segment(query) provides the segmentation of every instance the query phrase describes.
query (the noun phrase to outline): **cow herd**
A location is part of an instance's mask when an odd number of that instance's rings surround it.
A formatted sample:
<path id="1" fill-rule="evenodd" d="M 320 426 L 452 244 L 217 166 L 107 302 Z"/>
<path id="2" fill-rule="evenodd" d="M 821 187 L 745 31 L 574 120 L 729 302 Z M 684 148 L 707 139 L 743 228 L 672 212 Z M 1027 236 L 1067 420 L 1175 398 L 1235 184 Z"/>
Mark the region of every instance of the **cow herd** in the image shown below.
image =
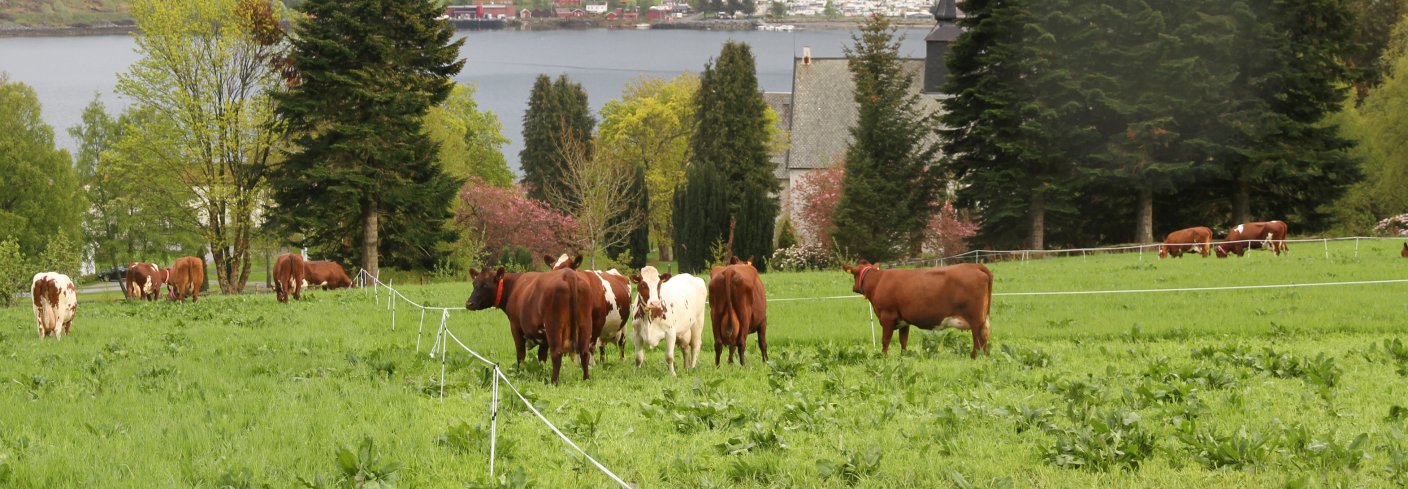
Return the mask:
<path id="1" fill-rule="evenodd" d="M 326 290 L 352 287 L 352 281 L 340 264 L 330 261 L 305 260 L 300 253 L 286 253 L 278 256 L 273 270 L 274 280 L 273 286 L 278 302 L 286 302 L 291 295 L 296 300 L 301 300 L 301 292 L 311 286 L 316 286 Z"/>
<path id="2" fill-rule="evenodd" d="M 511 273 L 502 268 L 469 271 L 474 285 L 465 305 L 468 310 L 502 309 L 508 319 L 518 364 L 523 361 L 529 348 L 536 346 L 539 362 L 552 358 L 552 383 L 557 384 L 564 354 L 578 359 L 586 380 L 596 351 L 604 357 L 607 345 L 615 343 L 624 359 L 624 336 L 630 334 L 638 367 L 644 365 L 644 351 L 665 344 L 666 364 L 672 376 L 676 373 L 675 349 L 681 349 L 685 368 L 697 368 L 707 314 L 712 328 L 716 366 L 722 365 L 724 349 L 728 351 L 728 362 L 746 363 L 746 339 L 756 333 L 760 358 L 767 362 L 767 303 L 765 287 L 751 261 L 731 257 L 729 264 L 711 268 L 708 280 L 685 273 L 671 275 L 648 265 L 628 278 L 617 271 L 578 271 L 582 256 L 542 257 L 552 271 Z M 988 315 L 991 303 L 992 273 L 984 265 L 966 264 L 922 270 L 886 270 L 862 260 L 856 267 L 844 266 L 855 277 L 854 291 L 869 299 L 882 323 L 886 353 L 894 330 L 899 329 L 902 349 L 907 349 L 909 326 L 929 329 L 949 327 L 971 331 L 974 339 L 973 358 L 979 350 L 988 353 Z M 626 318 L 632 318 L 631 332 L 627 333 Z M 636 291 L 634 302 L 630 300 L 632 283 Z"/>
<path id="3" fill-rule="evenodd" d="M 129 298 L 138 298 L 154 302 L 160 298 L 162 286 L 166 286 L 169 299 L 184 302 L 188 296 L 193 302 L 198 301 L 199 292 L 205 282 L 205 261 L 197 257 L 187 256 L 179 258 L 169 267 L 163 268 L 153 263 L 134 262 L 127 266 L 124 288 L 124 294 Z"/>
<path id="4" fill-rule="evenodd" d="M 1285 243 L 1287 232 L 1287 225 L 1284 221 L 1274 220 L 1265 222 L 1252 222 L 1241 224 L 1230 230 L 1224 240 L 1214 246 L 1212 240 L 1212 230 L 1207 227 L 1192 227 L 1169 233 L 1159 248 L 1159 255 L 1161 259 L 1169 256 L 1180 257 L 1185 253 L 1198 253 L 1205 257 L 1212 251 L 1220 258 L 1226 258 L 1230 253 L 1242 257 L 1246 249 L 1269 249 L 1279 255 L 1288 249 Z"/>

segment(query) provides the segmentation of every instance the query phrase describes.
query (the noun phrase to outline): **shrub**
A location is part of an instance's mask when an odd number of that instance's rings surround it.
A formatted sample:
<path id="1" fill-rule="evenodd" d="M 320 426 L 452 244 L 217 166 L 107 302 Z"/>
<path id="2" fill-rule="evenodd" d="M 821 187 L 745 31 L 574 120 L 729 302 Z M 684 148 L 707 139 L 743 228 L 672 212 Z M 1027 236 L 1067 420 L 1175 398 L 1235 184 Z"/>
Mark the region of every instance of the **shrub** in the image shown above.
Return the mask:
<path id="1" fill-rule="evenodd" d="M 1408 214 L 1401 214 L 1386 218 L 1380 221 L 1374 226 L 1373 231 L 1374 235 L 1379 236 L 1403 237 L 1408 236 Z"/>
<path id="2" fill-rule="evenodd" d="M 11 304 L 12 298 L 26 288 L 32 275 L 27 275 L 26 264 L 24 258 L 19 249 L 17 241 L 13 238 L 0 241 L 0 300 L 7 306 Z"/>
<path id="3" fill-rule="evenodd" d="M 824 479 L 839 478 L 847 485 L 852 486 L 856 485 L 864 478 L 870 477 L 878 471 L 883 452 L 879 445 L 872 445 L 862 452 L 843 449 L 842 453 L 844 460 L 836 461 L 825 459 L 819 459 L 816 463 L 820 477 Z"/>
<path id="4" fill-rule="evenodd" d="M 1115 468 L 1137 469 L 1142 462 L 1153 454 L 1156 445 L 1154 435 L 1140 428 L 1138 414 L 1132 411 L 1115 410 L 1098 417 L 1093 417 L 1085 424 L 1055 432 L 1056 443 L 1043 453 L 1047 461 L 1053 465 L 1064 468 L 1083 468 L 1100 471 L 1105 471 Z"/>
<path id="5" fill-rule="evenodd" d="M 1220 435 L 1210 431 L 1197 429 L 1192 422 L 1182 424 L 1176 432 L 1176 438 L 1185 444 L 1198 460 L 1211 469 L 1226 467 L 1238 468 L 1264 464 L 1277 449 L 1277 437 L 1273 434 L 1267 434 L 1259 432 L 1249 432 L 1244 425 L 1231 435 Z"/>
<path id="6" fill-rule="evenodd" d="M 832 254 L 823 247 L 815 246 L 798 245 L 790 247 L 777 249 L 771 258 L 771 264 L 774 269 L 780 271 L 791 271 L 824 270 L 831 269 L 837 266 L 837 262 Z"/>

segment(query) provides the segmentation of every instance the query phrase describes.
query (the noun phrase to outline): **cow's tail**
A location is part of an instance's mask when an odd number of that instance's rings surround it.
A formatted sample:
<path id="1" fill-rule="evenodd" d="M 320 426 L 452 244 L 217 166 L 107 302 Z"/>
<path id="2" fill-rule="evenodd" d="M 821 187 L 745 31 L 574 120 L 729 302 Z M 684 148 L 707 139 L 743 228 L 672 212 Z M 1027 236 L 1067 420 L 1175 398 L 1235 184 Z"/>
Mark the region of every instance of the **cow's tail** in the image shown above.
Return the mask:
<path id="1" fill-rule="evenodd" d="M 991 270 L 986 268 L 982 269 L 987 277 L 987 293 L 985 299 L 984 316 L 983 318 L 984 328 L 989 328 L 991 325 L 991 315 L 992 291 L 994 280 Z"/>
<path id="2" fill-rule="evenodd" d="M 578 305 L 577 299 L 578 293 L 578 278 L 575 273 L 570 270 L 564 276 L 567 283 L 568 299 L 567 321 L 568 331 L 564 343 L 564 350 L 575 356 L 581 357 L 577 353 L 577 340 L 583 326 L 579 324 L 577 311 Z M 579 358 L 579 360 L 585 362 L 587 358 Z M 592 326 L 586 325 L 587 329 Z"/>
<path id="3" fill-rule="evenodd" d="M 735 296 L 732 291 L 734 279 L 738 276 L 731 270 L 724 271 L 724 298 L 723 302 L 724 312 L 722 333 L 725 344 L 733 344 L 738 333 L 742 328 L 740 319 L 737 312 L 738 307 L 735 303 Z"/>

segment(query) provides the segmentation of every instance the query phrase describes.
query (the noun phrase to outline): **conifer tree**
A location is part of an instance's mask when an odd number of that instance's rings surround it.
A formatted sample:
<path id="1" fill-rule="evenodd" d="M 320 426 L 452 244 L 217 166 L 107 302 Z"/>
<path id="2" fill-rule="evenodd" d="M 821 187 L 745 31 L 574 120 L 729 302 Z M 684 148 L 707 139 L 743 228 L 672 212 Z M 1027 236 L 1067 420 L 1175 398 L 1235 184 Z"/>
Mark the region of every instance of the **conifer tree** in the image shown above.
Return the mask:
<path id="1" fill-rule="evenodd" d="M 592 154 L 592 139 L 595 123 L 584 88 L 561 74 L 554 82 L 545 75 L 539 75 L 530 94 L 529 106 L 524 115 L 524 135 L 525 147 L 520 153 L 520 165 L 524 173 L 524 183 L 528 184 L 530 197 L 549 202 L 548 196 L 564 191 L 561 180 L 563 170 L 567 162 L 560 147 L 564 145 L 585 148 L 585 158 L 590 159 Z M 558 203 L 548 202 L 555 207 Z"/>
<path id="2" fill-rule="evenodd" d="M 927 170 L 934 153 L 924 141 L 926 117 L 916 111 L 917 96 L 909 92 L 915 75 L 905 70 L 899 56 L 900 39 L 895 37 L 895 29 L 885 17 L 873 14 L 853 37 L 854 45 L 844 48 L 856 87 L 854 97 L 857 106 L 857 123 L 850 130 L 853 139 L 847 149 L 841 199 L 834 218 L 837 244 L 846 251 L 871 260 L 887 260 L 906 255 L 917 248 L 923 237 L 922 232 L 928 221 L 937 179 Z"/>
<path id="3" fill-rule="evenodd" d="M 725 243 L 732 255 L 746 259 L 751 256 L 760 271 L 766 270 L 766 262 L 773 252 L 773 230 L 779 209 L 776 195 L 779 188 L 768 151 L 771 134 L 767 116 L 768 109 L 758 88 L 755 60 L 747 44 L 727 42 L 718 58 L 705 66 L 696 98 L 697 125 L 691 143 L 693 161 L 686 173 L 687 184 L 680 190 L 690 195 L 676 196 L 676 214 L 691 214 L 684 219 L 676 218 L 676 234 L 681 270 L 698 271 L 708 264 L 709 249 L 717 243 Z M 702 207 L 717 198 L 719 192 L 723 193 L 725 205 Z M 697 178 L 718 182 L 716 189 L 695 182 Z M 692 206 L 687 211 L 678 205 Z M 691 227 L 680 230 L 680 224 Z"/>
<path id="4" fill-rule="evenodd" d="M 393 263 L 406 266 L 427 266 L 434 260 L 434 245 L 450 239 L 443 222 L 450 217 L 451 201 L 460 182 L 444 174 L 436 160 L 437 149 L 422 126 L 428 109 L 446 99 L 454 85 L 450 78 L 464 66 L 458 56 L 463 40 L 452 40 L 453 27 L 437 18 L 442 12 L 436 3 L 424 0 L 309 0 L 303 7 L 305 19 L 296 25 L 290 58 L 293 75 L 289 92 L 278 97 L 279 110 L 294 136 L 294 149 L 270 177 L 277 209 L 270 213 L 272 222 L 303 237 L 300 243 L 335 259 L 357 259 L 363 269 L 376 275 L 383 254 Z"/>

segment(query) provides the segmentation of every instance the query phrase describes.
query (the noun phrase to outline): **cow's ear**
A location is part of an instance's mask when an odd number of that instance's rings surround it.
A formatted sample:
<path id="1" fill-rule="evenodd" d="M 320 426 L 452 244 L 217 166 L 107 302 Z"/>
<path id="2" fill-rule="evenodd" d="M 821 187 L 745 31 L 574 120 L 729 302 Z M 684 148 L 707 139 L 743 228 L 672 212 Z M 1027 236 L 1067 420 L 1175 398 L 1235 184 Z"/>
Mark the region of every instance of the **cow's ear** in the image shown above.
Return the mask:
<path id="1" fill-rule="evenodd" d="M 544 254 L 543 257 L 544 263 L 551 269 L 555 263 L 555 259 L 549 255 Z"/>
<path id="2" fill-rule="evenodd" d="M 741 263 L 741 262 L 738 257 L 734 256 L 731 256 L 729 262 L 730 265 L 735 265 Z"/>
<path id="3" fill-rule="evenodd" d="M 668 281 L 672 276 L 670 273 L 665 273 L 660 276 L 660 283 L 664 283 Z"/>
<path id="4" fill-rule="evenodd" d="M 869 261 L 863 258 L 858 261 L 857 266 L 858 267 L 864 267 L 862 266 L 871 265 Z"/>
<path id="5" fill-rule="evenodd" d="M 501 280 L 503 277 L 506 271 L 504 267 L 500 267 L 496 270 L 495 279 L 496 280 Z"/>
<path id="6" fill-rule="evenodd" d="M 468 274 L 471 278 L 476 277 L 477 277 L 478 273 L 475 268 L 469 268 L 468 270 Z"/>
<path id="7" fill-rule="evenodd" d="M 633 284 L 634 283 L 638 284 L 642 281 L 640 275 L 634 273 L 629 277 Z"/>
<path id="8" fill-rule="evenodd" d="M 583 255 L 579 253 L 572 262 L 571 267 L 573 270 L 578 269 L 583 262 Z"/>
<path id="9" fill-rule="evenodd" d="M 844 269 L 842 270 L 849 273 L 853 271 L 853 267 L 850 265 L 846 264 L 842 264 L 841 268 Z"/>

